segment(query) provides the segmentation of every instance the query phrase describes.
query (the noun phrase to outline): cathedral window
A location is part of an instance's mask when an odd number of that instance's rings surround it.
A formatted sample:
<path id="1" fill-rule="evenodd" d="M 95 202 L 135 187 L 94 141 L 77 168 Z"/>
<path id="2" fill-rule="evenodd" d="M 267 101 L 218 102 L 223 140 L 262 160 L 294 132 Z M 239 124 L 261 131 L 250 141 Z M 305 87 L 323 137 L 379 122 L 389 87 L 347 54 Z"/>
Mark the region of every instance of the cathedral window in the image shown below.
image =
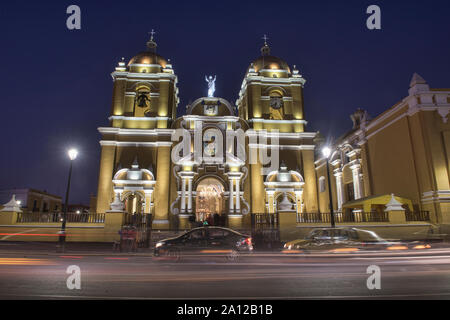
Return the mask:
<path id="1" fill-rule="evenodd" d="M 354 187 L 353 183 L 350 183 L 346 184 L 346 185 L 348 200 L 349 201 L 355 200 L 355 196 Z"/>
<path id="2" fill-rule="evenodd" d="M 274 92 L 270 94 L 270 119 L 273 120 L 283 120 L 284 118 L 283 103 L 284 105 L 283 98 L 278 92 Z"/>
<path id="3" fill-rule="evenodd" d="M 326 189 L 325 184 L 325 177 L 323 176 L 322 175 L 319 179 L 319 191 L 321 192 L 325 192 Z"/>

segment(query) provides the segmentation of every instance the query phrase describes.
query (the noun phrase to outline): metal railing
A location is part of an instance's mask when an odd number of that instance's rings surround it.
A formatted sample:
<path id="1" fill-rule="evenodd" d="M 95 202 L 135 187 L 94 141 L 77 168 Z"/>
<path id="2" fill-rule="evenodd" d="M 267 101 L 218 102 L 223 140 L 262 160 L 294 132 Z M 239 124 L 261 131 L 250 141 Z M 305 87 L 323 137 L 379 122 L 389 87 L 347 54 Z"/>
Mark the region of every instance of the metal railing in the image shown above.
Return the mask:
<path id="1" fill-rule="evenodd" d="M 251 234 L 253 245 L 256 250 L 269 250 L 279 248 L 281 247 L 279 224 L 279 214 L 277 213 L 272 214 L 266 213 L 251 213 Z"/>
<path id="2" fill-rule="evenodd" d="M 57 223 L 62 222 L 63 214 L 61 213 L 34 213 L 17 213 L 17 223 Z M 83 213 L 79 214 L 75 213 L 68 213 L 66 218 L 66 222 L 71 223 L 104 223 L 105 219 L 105 214 L 89 213 Z"/>
<path id="3" fill-rule="evenodd" d="M 406 221 L 430 221 L 430 212 L 428 211 L 418 211 L 414 212 L 407 212 L 405 213 L 406 219 Z"/>
<path id="4" fill-rule="evenodd" d="M 264 213 L 252 213 L 251 217 L 251 221 L 252 229 L 259 228 L 278 228 L 279 226 L 279 214 L 277 213 L 272 214 Z"/>
<path id="5" fill-rule="evenodd" d="M 389 222 L 388 214 L 385 212 L 377 212 L 372 212 L 343 213 L 338 212 L 334 213 L 335 223 L 351 223 L 374 222 Z M 297 223 L 331 223 L 331 217 L 330 213 L 297 213 Z"/>

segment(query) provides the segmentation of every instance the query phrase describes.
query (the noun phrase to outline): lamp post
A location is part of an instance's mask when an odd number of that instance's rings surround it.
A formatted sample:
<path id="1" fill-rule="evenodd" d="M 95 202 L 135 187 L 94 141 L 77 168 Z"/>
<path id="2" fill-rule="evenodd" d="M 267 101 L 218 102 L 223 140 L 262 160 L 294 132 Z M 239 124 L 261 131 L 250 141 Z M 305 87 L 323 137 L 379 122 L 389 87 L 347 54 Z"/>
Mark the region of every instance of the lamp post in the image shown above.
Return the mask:
<path id="1" fill-rule="evenodd" d="M 331 185 L 329 169 L 329 157 L 331 154 L 331 149 L 328 147 L 324 147 L 322 150 L 322 152 L 325 158 L 326 158 L 327 178 L 328 182 L 329 200 L 330 215 L 331 225 L 332 228 L 335 228 L 335 223 L 333 207 L 332 196 Z"/>
<path id="2" fill-rule="evenodd" d="M 59 233 L 59 242 L 61 250 L 64 251 L 65 247 L 66 233 L 66 224 L 67 216 L 68 204 L 70 187 L 73 161 L 77 158 L 78 152 L 76 149 L 71 149 L 68 151 L 68 155 L 71 161 L 70 162 L 69 174 L 68 179 L 67 187 L 65 201 L 65 205 L 63 215 L 62 224 L 61 229 Z"/>

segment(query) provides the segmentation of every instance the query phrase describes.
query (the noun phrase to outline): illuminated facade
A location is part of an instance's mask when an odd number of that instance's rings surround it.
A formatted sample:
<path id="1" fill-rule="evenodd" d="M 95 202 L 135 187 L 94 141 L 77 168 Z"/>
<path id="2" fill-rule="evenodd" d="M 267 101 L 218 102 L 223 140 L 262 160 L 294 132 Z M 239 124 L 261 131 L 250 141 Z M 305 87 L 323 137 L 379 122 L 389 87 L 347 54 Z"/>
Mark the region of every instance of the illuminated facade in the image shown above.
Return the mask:
<path id="1" fill-rule="evenodd" d="M 289 211 L 298 212 L 304 210 L 317 211 L 318 207 L 314 160 L 314 140 L 316 133 L 304 132 L 306 123 L 303 108 L 303 88 L 305 81 L 296 68 L 292 70 L 284 61 L 271 55 L 269 47 L 266 42 L 261 50 L 262 55 L 251 63 L 247 71 L 235 106 L 224 99 L 213 96 L 213 77 L 208 77 L 208 96 L 197 99 L 186 108 L 185 115 L 176 118 L 178 99 L 177 77 L 169 61 L 156 53 L 156 44 L 152 37 L 147 44 L 147 50 L 132 58 L 127 64 L 121 60 L 112 75 L 114 81 L 113 98 L 109 127 L 98 128 L 103 138 L 100 142 L 102 149 L 96 211 L 100 213 L 123 211 L 133 213 L 152 213 L 154 228 L 188 227 L 192 221 L 200 221 L 217 213 L 216 222 L 238 228 L 250 224 L 250 213 L 275 212 L 283 199 L 291 204 Z M 200 146 L 202 155 L 200 161 L 193 153 L 174 159 L 175 148 L 180 139 L 171 140 L 177 129 L 183 129 L 191 135 L 190 149 Z M 276 147 L 278 156 L 271 155 L 272 164 L 262 163 L 262 154 Z M 237 131 L 245 133 L 243 141 L 236 136 L 229 145 L 228 140 Z M 263 174 L 262 168 L 270 166 L 274 169 Z M 249 161 L 251 152 L 258 161 Z M 197 136 L 200 131 L 200 145 L 196 145 Z M 246 156 L 239 158 L 239 151 L 244 152 Z M 219 135 L 223 137 L 223 144 L 218 141 Z M 285 164 L 278 170 L 282 158 Z"/>
<path id="2" fill-rule="evenodd" d="M 356 213 L 360 211 L 384 210 L 384 206 L 372 200 L 385 195 L 393 194 L 403 198 L 405 211 L 429 211 L 430 221 L 435 224 L 450 224 L 450 169 L 449 165 L 450 153 L 450 89 L 432 89 L 419 74 L 414 74 L 410 84 L 409 95 L 392 107 L 371 120 L 366 111 L 359 109 L 352 115 L 353 129 L 337 141 L 334 146 L 334 152 L 330 158 L 331 180 L 334 207 L 339 212 Z M 319 183 L 319 199 L 321 212 L 327 211 L 329 200 L 325 159 L 319 158 L 316 162 L 316 170 Z"/>
<path id="3" fill-rule="evenodd" d="M 177 117 L 178 97 L 177 77 L 169 61 L 156 53 L 156 44 L 152 37 L 147 44 L 147 50 L 136 55 L 127 63 L 121 61 L 112 74 L 114 85 L 109 127 L 101 127 L 101 157 L 96 213 L 120 212 L 152 213 L 154 227 L 160 229 L 192 227 L 192 222 L 206 220 L 236 228 L 245 228 L 251 224 L 250 213 L 291 213 L 294 218 L 288 222 L 294 225 L 301 223 L 303 213 L 329 213 L 325 160 L 320 157 L 316 143 L 317 133 L 305 131 L 307 122 L 304 115 L 303 90 L 306 81 L 295 67 L 291 67 L 281 59 L 271 55 L 269 47 L 266 42 L 261 50 L 261 56 L 252 62 L 247 69 L 235 106 L 226 100 L 214 96 L 215 77 L 207 77 L 208 96 L 199 98 L 187 106 L 181 117 Z M 416 74 L 412 80 L 409 96 L 373 120 L 369 120 L 366 113 L 360 110 L 352 116 L 355 125 L 352 131 L 336 143 L 330 160 L 334 209 L 339 213 L 375 209 L 366 203 L 356 202 L 376 196 L 393 194 L 411 201 L 411 210 L 429 210 L 432 222 L 450 223 L 450 188 L 449 183 L 450 131 L 448 117 L 450 106 L 450 90 L 433 90 Z M 245 133 L 242 140 L 236 132 Z M 199 147 L 200 156 L 195 155 Z M 246 154 L 243 159 L 239 152 Z"/>

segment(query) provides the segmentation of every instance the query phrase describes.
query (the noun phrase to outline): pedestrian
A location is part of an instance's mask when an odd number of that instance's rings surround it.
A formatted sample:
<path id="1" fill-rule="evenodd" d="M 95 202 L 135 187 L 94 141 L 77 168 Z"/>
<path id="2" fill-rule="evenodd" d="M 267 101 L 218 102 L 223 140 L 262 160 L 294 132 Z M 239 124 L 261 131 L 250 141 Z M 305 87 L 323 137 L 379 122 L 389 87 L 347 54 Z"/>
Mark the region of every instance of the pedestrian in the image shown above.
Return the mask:
<path id="1" fill-rule="evenodd" d="M 214 227 L 215 226 L 219 226 L 220 224 L 220 217 L 218 213 L 214 213 L 213 218 Z"/>

